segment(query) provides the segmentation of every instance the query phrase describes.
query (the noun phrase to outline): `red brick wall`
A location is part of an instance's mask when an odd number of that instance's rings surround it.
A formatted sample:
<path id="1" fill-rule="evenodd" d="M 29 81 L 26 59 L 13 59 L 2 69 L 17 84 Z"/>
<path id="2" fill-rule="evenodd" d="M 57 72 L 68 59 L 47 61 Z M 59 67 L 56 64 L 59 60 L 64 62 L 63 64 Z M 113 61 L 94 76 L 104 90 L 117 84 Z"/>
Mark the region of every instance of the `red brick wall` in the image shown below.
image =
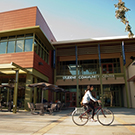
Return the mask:
<path id="1" fill-rule="evenodd" d="M 22 28 L 34 26 L 36 25 L 36 13 L 37 7 L 30 7 L 32 8 L 27 8 L 16 10 L 6 12 L 0 13 L 0 31 L 9 30 L 13 29 Z"/>

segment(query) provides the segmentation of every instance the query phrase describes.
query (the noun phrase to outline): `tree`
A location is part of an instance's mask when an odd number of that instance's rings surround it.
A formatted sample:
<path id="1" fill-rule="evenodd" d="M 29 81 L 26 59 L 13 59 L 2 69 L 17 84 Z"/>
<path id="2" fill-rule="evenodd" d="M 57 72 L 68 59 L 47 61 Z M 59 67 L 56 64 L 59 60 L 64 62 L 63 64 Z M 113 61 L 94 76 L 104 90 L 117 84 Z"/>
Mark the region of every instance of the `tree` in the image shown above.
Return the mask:
<path id="1" fill-rule="evenodd" d="M 127 14 L 125 13 L 131 10 L 129 9 L 125 6 L 125 2 L 122 2 L 122 0 L 118 0 L 120 1 L 116 4 L 114 4 L 115 8 L 117 8 L 117 10 L 115 12 L 115 16 L 116 18 L 122 20 L 120 21 L 126 25 L 125 30 L 126 31 L 128 31 L 129 32 L 128 37 L 131 38 L 135 35 L 132 33 L 131 26 L 129 25 L 129 21 L 127 19 L 125 14 Z"/>

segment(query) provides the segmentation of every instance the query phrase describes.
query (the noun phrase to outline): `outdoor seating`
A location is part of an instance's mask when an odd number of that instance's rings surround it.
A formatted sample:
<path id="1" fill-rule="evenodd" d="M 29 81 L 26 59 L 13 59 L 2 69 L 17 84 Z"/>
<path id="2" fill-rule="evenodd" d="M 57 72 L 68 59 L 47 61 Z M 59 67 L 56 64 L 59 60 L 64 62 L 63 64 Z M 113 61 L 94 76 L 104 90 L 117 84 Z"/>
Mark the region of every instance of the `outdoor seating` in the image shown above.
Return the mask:
<path id="1" fill-rule="evenodd" d="M 35 112 L 35 108 L 33 103 L 31 103 L 27 102 L 28 107 L 31 111 L 31 114 L 39 114 Z"/>
<path id="2" fill-rule="evenodd" d="M 48 110 L 51 115 L 56 109 L 57 104 L 56 103 L 52 103 L 50 108 L 46 109 Z"/>
<path id="3" fill-rule="evenodd" d="M 36 104 L 36 108 L 34 109 L 39 110 L 40 110 L 39 114 L 42 115 L 44 114 L 44 104 L 42 103 L 36 103 L 35 106 Z"/>
<path id="4" fill-rule="evenodd" d="M 3 107 L 1 103 L 0 102 L 0 106 L 1 112 L 2 110 L 4 107 L 4 105 Z"/>
<path id="5" fill-rule="evenodd" d="M 62 107 L 62 103 L 57 103 L 56 109 L 57 111 L 61 111 Z"/>

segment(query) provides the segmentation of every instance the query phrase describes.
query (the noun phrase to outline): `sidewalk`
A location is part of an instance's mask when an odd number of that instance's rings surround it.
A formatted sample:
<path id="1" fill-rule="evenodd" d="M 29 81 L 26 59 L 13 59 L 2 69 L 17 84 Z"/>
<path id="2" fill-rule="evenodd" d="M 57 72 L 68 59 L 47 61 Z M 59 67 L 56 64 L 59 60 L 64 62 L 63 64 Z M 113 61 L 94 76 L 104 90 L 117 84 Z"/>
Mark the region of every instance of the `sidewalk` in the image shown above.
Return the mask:
<path id="1" fill-rule="evenodd" d="M 11 112 L 0 112 L 0 135 L 87 135 L 85 134 L 90 135 L 88 134 L 95 135 L 99 134 L 102 135 L 135 135 L 135 109 L 119 108 L 109 108 L 114 112 L 115 118 L 115 119 L 111 126 L 103 126 L 97 122 L 89 122 L 84 126 L 78 126 L 76 125 L 72 122 L 71 113 L 74 109 L 62 110 L 61 112 L 57 112 L 53 113 L 53 115 L 46 114 L 42 116 L 38 115 L 33 115 L 29 112 L 23 111 L 17 112 L 19 113 L 14 114 Z M 96 115 L 95 118 L 96 120 Z"/>

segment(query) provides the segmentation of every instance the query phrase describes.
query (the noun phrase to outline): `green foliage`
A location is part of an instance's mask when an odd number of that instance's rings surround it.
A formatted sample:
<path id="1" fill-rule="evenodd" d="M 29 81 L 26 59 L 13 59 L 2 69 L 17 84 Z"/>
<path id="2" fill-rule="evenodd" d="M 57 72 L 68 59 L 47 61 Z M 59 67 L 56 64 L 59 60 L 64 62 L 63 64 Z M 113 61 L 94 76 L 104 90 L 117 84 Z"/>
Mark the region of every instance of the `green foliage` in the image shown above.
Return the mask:
<path id="1" fill-rule="evenodd" d="M 119 0 L 118 4 L 114 4 L 115 8 L 117 8 L 117 10 L 115 12 L 115 16 L 116 18 L 122 20 L 120 21 L 126 25 L 125 30 L 126 31 L 128 31 L 129 32 L 128 37 L 131 38 L 134 36 L 134 35 L 131 30 L 131 26 L 129 25 L 129 21 L 127 19 L 125 14 L 127 14 L 125 13 L 131 10 L 126 7 L 125 6 L 125 2 L 122 2 L 122 0 Z"/>

